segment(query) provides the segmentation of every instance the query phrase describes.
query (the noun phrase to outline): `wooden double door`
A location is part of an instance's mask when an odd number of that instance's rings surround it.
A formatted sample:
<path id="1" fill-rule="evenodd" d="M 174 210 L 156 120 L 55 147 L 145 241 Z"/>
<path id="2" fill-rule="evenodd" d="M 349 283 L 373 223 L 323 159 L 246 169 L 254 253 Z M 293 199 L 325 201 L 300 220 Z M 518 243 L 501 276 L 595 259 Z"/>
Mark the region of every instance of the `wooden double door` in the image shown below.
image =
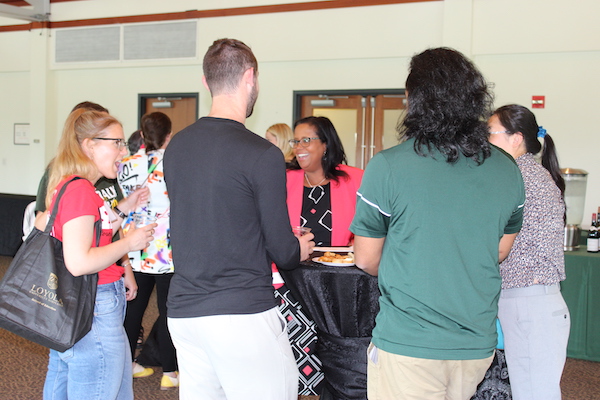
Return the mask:
<path id="1" fill-rule="evenodd" d="M 308 93 L 297 92 L 295 100 L 296 104 L 295 120 L 308 116 L 325 116 L 331 120 L 337 131 L 345 150 L 349 165 L 364 169 L 370 160 L 377 152 L 398 144 L 397 127 L 404 115 L 406 107 L 406 98 L 403 89 L 387 90 L 383 93 L 372 92 L 368 93 Z"/>
<path id="2" fill-rule="evenodd" d="M 161 94 L 140 94 L 138 99 L 139 111 L 138 125 L 143 115 L 156 111 L 164 113 L 171 119 L 173 135 L 195 122 L 198 118 L 198 93 L 163 93 Z"/>

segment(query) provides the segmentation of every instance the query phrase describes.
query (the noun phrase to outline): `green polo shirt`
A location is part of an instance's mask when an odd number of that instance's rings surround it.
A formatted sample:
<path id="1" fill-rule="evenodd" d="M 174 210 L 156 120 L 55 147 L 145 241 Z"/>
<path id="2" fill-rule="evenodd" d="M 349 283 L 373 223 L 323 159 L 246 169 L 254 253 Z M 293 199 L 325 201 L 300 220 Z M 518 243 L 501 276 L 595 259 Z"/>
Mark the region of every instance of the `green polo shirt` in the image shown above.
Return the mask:
<path id="1" fill-rule="evenodd" d="M 525 198 L 522 176 L 513 159 L 493 146 L 491 156 L 480 166 L 466 156 L 451 164 L 439 153 L 425 157 L 415 154 L 412 139 L 377 154 L 368 165 L 359 190 L 355 217 L 350 229 L 356 235 L 385 239 L 379 270 L 380 308 L 373 334 L 373 343 L 384 351 L 405 356 L 429 359 L 480 359 L 490 357 L 497 341 L 495 321 L 501 282 L 498 264 L 499 239 L 505 234 L 517 233 L 520 229 Z"/>

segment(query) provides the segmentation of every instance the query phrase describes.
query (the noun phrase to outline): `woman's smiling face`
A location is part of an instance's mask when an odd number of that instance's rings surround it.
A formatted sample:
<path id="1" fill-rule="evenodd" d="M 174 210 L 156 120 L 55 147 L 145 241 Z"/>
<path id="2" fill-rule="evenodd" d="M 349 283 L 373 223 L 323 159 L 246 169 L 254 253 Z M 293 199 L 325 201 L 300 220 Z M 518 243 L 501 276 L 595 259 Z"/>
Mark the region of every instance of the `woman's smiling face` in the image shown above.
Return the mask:
<path id="1" fill-rule="evenodd" d="M 124 144 L 124 135 L 123 130 L 120 124 L 112 124 L 103 131 L 99 139 L 91 139 L 88 156 L 96 166 L 100 175 L 110 179 L 115 179 L 117 175 L 119 163 L 127 153 L 127 146 L 119 143 L 116 139 L 120 139 Z M 116 140 L 105 140 L 107 139 L 114 139 Z"/>
<path id="2" fill-rule="evenodd" d="M 305 147 L 303 142 L 298 143 L 293 149 L 300 167 L 304 170 L 308 172 L 322 171 L 322 158 L 326 151 L 327 147 L 318 137 L 316 130 L 312 125 L 303 123 L 305 124 L 299 124 L 294 130 L 294 139 L 299 141 L 308 138 L 312 139 Z"/>

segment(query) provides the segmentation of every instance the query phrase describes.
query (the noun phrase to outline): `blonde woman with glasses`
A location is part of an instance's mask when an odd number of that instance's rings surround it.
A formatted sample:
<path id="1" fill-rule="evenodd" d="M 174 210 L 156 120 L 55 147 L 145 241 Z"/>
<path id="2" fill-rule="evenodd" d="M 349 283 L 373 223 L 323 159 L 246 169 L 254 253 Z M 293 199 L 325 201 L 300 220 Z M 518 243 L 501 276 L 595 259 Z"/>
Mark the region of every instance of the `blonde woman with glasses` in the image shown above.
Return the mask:
<path id="1" fill-rule="evenodd" d="M 112 242 L 113 235 L 119 228 L 122 220 L 95 191 L 94 184 L 102 177 L 116 179 L 119 162 L 127 152 L 122 126 L 116 119 L 107 113 L 86 109 L 79 109 L 72 112 L 67 119 L 59 145 L 58 152 L 51 168 L 45 209 L 52 210 L 57 192 L 73 177 L 83 178 L 70 182 L 59 203 L 52 235 L 63 242 L 64 261 L 68 270 L 75 276 L 98 273 L 98 285 L 91 331 L 66 352 L 50 351 L 48 367 L 43 393 L 44 400 L 86 399 L 91 400 L 133 400 L 132 375 L 129 348 L 123 326 L 126 303 L 126 289 L 123 277 L 124 268 L 115 264 L 126 252 L 144 249 L 151 240 L 155 224 L 131 230 L 125 238 Z M 122 208 L 128 204 L 137 205 L 145 200 L 148 191 L 137 191 Z M 38 215 L 36 227 L 43 230 L 47 221 L 48 211 Z M 100 247 L 95 247 L 95 223 L 99 219 L 101 224 Z M 135 296 L 134 287 L 130 287 L 129 296 Z"/>

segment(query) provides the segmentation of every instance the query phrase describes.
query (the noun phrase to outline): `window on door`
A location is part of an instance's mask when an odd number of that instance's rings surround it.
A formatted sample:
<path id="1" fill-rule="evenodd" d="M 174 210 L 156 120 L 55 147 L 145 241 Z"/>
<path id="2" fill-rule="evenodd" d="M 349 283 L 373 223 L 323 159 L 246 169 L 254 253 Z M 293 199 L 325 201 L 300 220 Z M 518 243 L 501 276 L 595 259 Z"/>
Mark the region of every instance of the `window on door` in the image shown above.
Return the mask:
<path id="1" fill-rule="evenodd" d="M 345 150 L 349 165 L 364 169 L 369 161 L 377 152 L 398 144 L 398 138 L 396 128 L 399 122 L 404 115 L 406 107 L 405 89 L 383 89 L 379 90 L 331 91 L 294 91 L 294 120 L 310 116 L 325 116 L 331 120 L 337 131 Z"/>

